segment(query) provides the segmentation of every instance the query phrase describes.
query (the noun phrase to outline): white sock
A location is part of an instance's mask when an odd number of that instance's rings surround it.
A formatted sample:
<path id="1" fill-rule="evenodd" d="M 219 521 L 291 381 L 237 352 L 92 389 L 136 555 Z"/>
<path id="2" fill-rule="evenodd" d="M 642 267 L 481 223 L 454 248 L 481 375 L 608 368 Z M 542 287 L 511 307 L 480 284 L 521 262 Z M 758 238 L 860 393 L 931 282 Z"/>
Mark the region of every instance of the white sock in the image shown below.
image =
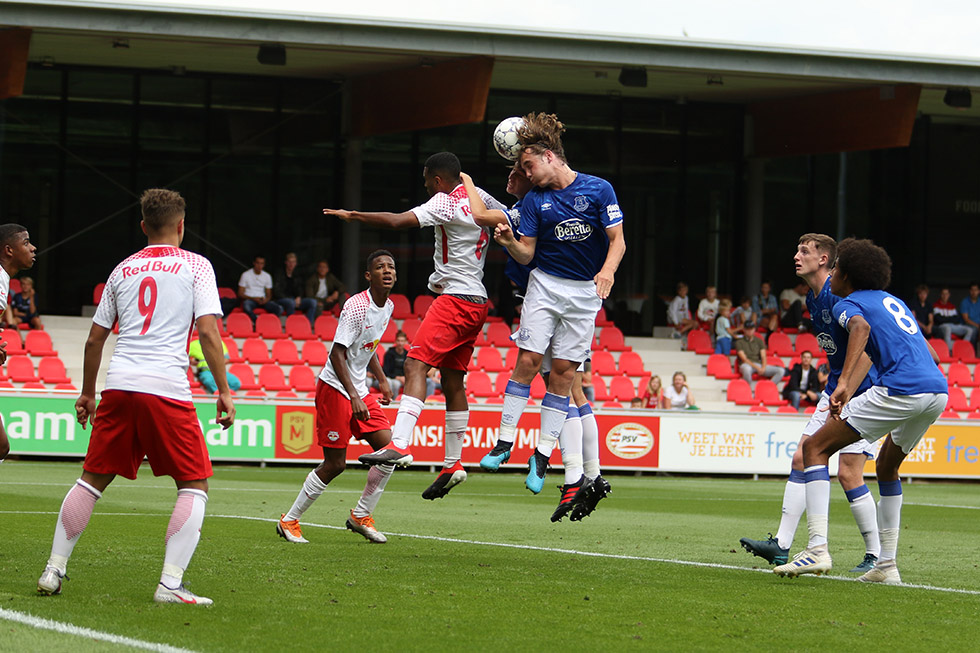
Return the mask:
<path id="1" fill-rule="evenodd" d="M 392 443 L 399 448 L 404 448 L 410 445 L 416 424 L 424 405 L 423 401 L 411 396 L 403 395 L 392 431 Z"/>
<path id="2" fill-rule="evenodd" d="M 853 515 L 865 542 L 866 552 L 879 557 L 881 548 L 878 529 L 876 508 L 874 500 L 866 484 L 852 490 L 845 491 Z"/>
<path id="3" fill-rule="evenodd" d="M 527 405 L 530 395 L 530 385 L 519 383 L 512 379 L 508 381 L 505 391 L 498 441 L 514 443 L 517 425 Z"/>
<path id="4" fill-rule="evenodd" d="M 451 467 L 460 460 L 461 456 L 463 440 L 468 425 L 469 411 L 449 411 L 447 410 L 445 414 L 445 452 L 444 467 L 447 468 Z"/>
<path id="5" fill-rule="evenodd" d="M 880 560 L 895 560 L 897 553 L 897 544 L 899 537 L 901 513 L 903 497 L 900 479 L 899 481 L 879 482 L 880 501 L 878 505 L 879 527 L 879 534 L 881 545 Z"/>
<path id="6" fill-rule="evenodd" d="M 589 479 L 593 479 L 600 475 L 600 462 L 599 458 L 600 452 L 598 426 L 590 404 L 586 403 L 578 407 L 581 419 L 583 435 L 583 444 L 584 474 Z"/>
<path id="7" fill-rule="evenodd" d="M 830 490 L 829 472 L 826 465 L 817 465 L 809 467 L 804 470 L 805 477 L 806 507 L 809 536 L 807 549 L 827 544 L 828 521 Z"/>
<path id="8" fill-rule="evenodd" d="M 797 470 L 791 470 L 790 477 L 785 486 L 780 523 L 776 538 L 780 547 L 784 549 L 790 549 L 792 545 L 799 523 L 806 506 L 806 487 L 804 481 L 804 472 Z"/>
<path id="9" fill-rule="evenodd" d="M 566 419 L 559 437 L 559 441 L 566 485 L 574 484 L 584 475 L 582 447 L 582 425 L 577 406 L 570 405 L 568 411 Z"/>
<path id="10" fill-rule="evenodd" d="M 315 469 L 308 474 L 305 480 L 302 488 L 292 506 L 283 518 L 286 521 L 299 520 L 306 510 L 311 506 L 327 487 L 317 475 Z"/>
<path id="11" fill-rule="evenodd" d="M 551 455 L 566 420 L 568 409 L 569 397 L 556 395 L 547 391 L 542 401 L 540 413 L 541 424 L 537 452 L 547 457 Z"/>
<path id="12" fill-rule="evenodd" d="M 394 469 L 394 464 L 372 466 L 369 470 L 366 484 L 361 496 L 356 506 L 353 511 L 354 516 L 359 517 L 364 517 L 373 513 L 379 501 L 387 483 Z"/>
<path id="13" fill-rule="evenodd" d="M 166 554 L 160 581 L 166 588 L 175 589 L 181 585 L 183 575 L 194 553 L 199 541 L 208 497 L 207 493 L 197 489 L 185 488 L 179 490 L 177 499 L 166 534 Z"/>
<path id="14" fill-rule="evenodd" d="M 51 553 L 47 565 L 58 569 L 61 574 L 65 575 L 67 562 L 75 545 L 88 524 L 96 502 L 103 495 L 98 490 L 79 478 L 66 495 L 58 515 Z"/>

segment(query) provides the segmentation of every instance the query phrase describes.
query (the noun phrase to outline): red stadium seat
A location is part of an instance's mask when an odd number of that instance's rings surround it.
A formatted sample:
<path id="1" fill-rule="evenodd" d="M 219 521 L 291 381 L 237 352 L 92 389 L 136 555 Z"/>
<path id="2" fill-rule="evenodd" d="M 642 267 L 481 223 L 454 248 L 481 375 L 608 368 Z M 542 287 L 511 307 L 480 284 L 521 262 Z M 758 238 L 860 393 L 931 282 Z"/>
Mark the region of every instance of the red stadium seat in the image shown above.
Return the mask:
<path id="1" fill-rule="evenodd" d="M 504 323 L 489 323 L 486 338 L 489 344 L 496 347 L 507 348 L 511 348 L 515 347 L 514 341 L 510 339 L 511 332 L 510 328 Z"/>
<path id="2" fill-rule="evenodd" d="M 784 362 L 780 356 L 771 353 L 767 353 L 766 362 L 767 366 L 771 365 L 781 367 L 786 367 Z"/>
<path id="3" fill-rule="evenodd" d="M 509 382 L 511 375 L 510 370 L 497 374 L 494 383 L 496 394 L 502 397 L 505 393 L 507 384 Z"/>
<path id="4" fill-rule="evenodd" d="M 317 318 L 314 325 L 314 333 L 321 341 L 332 341 L 335 335 L 338 324 L 337 318 L 328 314 L 324 314 Z"/>
<path id="5" fill-rule="evenodd" d="M 401 328 L 400 330 L 404 332 L 410 343 L 414 341 L 422 322 L 417 318 L 412 317 L 404 320 L 401 324 Z"/>
<path id="6" fill-rule="evenodd" d="M 17 331 L 9 330 L 0 331 L 0 342 L 4 342 L 7 344 L 6 349 L 7 357 L 20 355 L 24 355 L 25 351 L 19 334 Z"/>
<path id="7" fill-rule="evenodd" d="M 974 345 L 968 341 L 962 340 L 953 341 L 953 349 L 951 353 L 952 360 L 957 360 L 962 363 L 973 364 L 980 362 L 975 355 Z"/>
<path id="8" fill-rule="evenodd" d="M 385 330 L 380 339 L 381 342 L 388 343 L 394 343 L 396 334 L 398 330 L 396 322 L 394 320 L 390 320 Z"/>
<path id="9" fill-rule="evenodd" d="M 779 407 L 776 412 L 782 414 L 799 414 L 797 409 L 790 405 L 785 405 Z"/>
<path id="10" fill-rule="evenodd" d="M 949 363 L 954 359 L 951 357 L 949 349 L 944 340 L 939 338 L 930 338 L 928 341 L 938 355 L 940 363 Z"/>
<path id="11" fill-rule="evenodd" d="M 755 390 L 755 397 L 756 401 L 767 406 L 783 406 L 789 403 L 787 400 L 781 398 L 778 388 L 773 382 L 767 379 L 762 379 L 757 382 Z"/>
<path id="12" fill-rule="evenodd" d="M 222 339 L 228 350 L 228 361 L 231 363 L 240 363 L 244 361 L 239 351 L 236 341 L 233 338 L 227 337 Z"/>
<path id="13" fill-rule="evenodd" d="M 954 410 L 948 408 L 940 415 L 940 419 L 961 419 L 960 415 Z"/>
<path id="14" fill-rule="evenodd" d="M 254 329 L 250 318 L 245 313 L 231 313 L 227 319 L 227 332 L 230 336 L 238 338 L 248 338 L 254 336 Z"/>
<path id="15" fill-rule="evenodd" d="M 42 383 L 38 381 L 34 381 L 32 382 L 27 382 L 22 385 L 21 389 L 26 390 L 47 390 L 46 386 Z"/>
<path id="16" fill-rule="evenodd" d="M 227 287 L 218 287 L 218 294 L 219 298 L 224 299 L 237 299 L 237 292 L 235 289 Z"/>
<path id="17" fill-rule="evenodd" d="M 413 311 L 416 317 L 422 319 L 434 300 L 434 297 L 430 295 L 420 295 L 415 298 L 413 306 Z"/>
<path id="18" fill-rule="evenodd" d="M 616 363 L 611 353 L 601 350 L 593 352 L 592 357 L 592 368 L 595 373 L 605 376 L 614 376 L 617 372 Z"/>
<path id="19" fill-rule="evenodd" d="M 264 390 L 257 388 L 246 391 L 243 395 L 247 398 L 266 398 L 268 395 Z"/>
<path id="20" fill-rule="evenodd" d="M 755 405 L 758 403 L 752 396 L 752 392 L 748 383 L 743 379 L 740 378 L 729 381 L 726 391 L 726 401 L 733 402 L 737 405 Z"/>
<path id="21" fill-rule="evenodd" d="M 323 367 L 327 361 L 327 346 L 317 340 L 307 340 L 303 345 L 303 362 L 314 367 Z"/>
<path id="22" fill-rule="evenodd" d="M 967 419 L 980 420 L 980 409 L 976 409 L 972 411 L 967 415 Z"/>
<path id="23" fill-rule="evenodd" d="M 600 306 L 599 310 L 596 315 L 595 322 L 595 326 L 602 327 L 611 326 L 615 324 L 608 319 L 604 306 Z"/>
<path id="24" fill-rule="evenodd" d="M 698 329 L 693 329 L 688 333 L 686 350 L 699 354 L 710 354 L 714 352 L 709 333 L 706 331 Z"/>
<path id="25" fill-rule="evenodd" d="M 246 391 L 260 388 L 255 379 L 254 374 L 251 367 L 246 364 L 230 364 L 227 371 L 234 375 L 241 383 L 241 390 Z"/>
<path id="26" fill-rule="evenodd" d="M 29 355 L 41 357 L 44 356 L 56 356 L 58 352 L 54 350 L 52 341 L 50 336 L 47 332 L 38 330 L 32 330 L 27 333 L 24 344 L 24 348 Z"/>
<path id="27" fill-rule="evenodd" d="M 55 385 L 54 390 L 61 390 L 68 391 L 77 392 L 77 388 L 73 384 L 69 383 L 63 383 Z"/>
<path id="28" fill-rule="evenodd" d="M 972 411 L 976 410 L 980 410 L 980 389 L 974 389 L 971 393 L 970 397 L 969 408 Z"/>
<path id="29" fill-rule="evenodd" d="M 104 292 L 105 283 L 100 283 L 95 286 L 93 293 L 93 304 L 98 305 L 101 301 L 102 296 Z"/>
<path id="30" fill-rule="evenodd" d="M 249 338 L 244 341 L 242 352 L 243 357 L 246 362 L 252 364 L 266 364 L 272 362 L 268 349 L 264 341 L 258 338 Z"/>
<path id="31" fill-rule="evenodd" d="M 279 317 L 275 315 L 267 313 L 267 314 L 258 315 L 255 327 L 256 334 L 261 338 L 274 340 L 281 339 L 285 337 Z"/>
<path id="32" fill-rule="evenodd" d="M 485 372 L 479 371 L 469 373 L 466 383 L 467 393 L 478 398 L 483 398 L 495 396 L 496 392 L 489 376 Z"/>
<path id="33" fill-rule="evenodd" d="M 277 392 L 273 395 L 277 398 L 288 399 L 299 399 L 297 393 L 291 390 L 285 390 Z"/>
<path id="34" fill-rule="evenodd" d="M 316 338 L 312 331 L 312 328 L 308 319 L 302 314 L 294 314 L 287 317 L 285 325 L 285 333 L 287 337 L 293 340 L 308 340 Z"/>
<path id="35" fill-rule="evenodd" d="M 602 406 L 605 409 L 623 409 L 624 407 L 622 404 L 616 401 L 605 401 Z"/>
<path id="36" fill-rule="evenodd" d="M 610 326 L 603 328 L 599 336 L 599 344 L 601 348 L 610 351 L 624 351 L 629 349 L 625 344 L 623 334 L 621 330 L 614 326 Z"/>
<path id="37" fill-rule="evenodd" d="M 36 382 L 38 381 L 33 364 L 30 358 L 23 356 L 15 356 L 7 358 L 7 376 L 9 380 L 18 383 Z"/>
<path id="38" fill-rule="evenodd" d="M 709 356 L 707 364 L 707 374 L 721 380 L 728 380 L 738 378 L 740 375 L 733 370 L 731 359 L 727 356 L 723 354 L 713 354 Z"/>
<path id="39" fill-rule="evenodd" d="M 477 352 L 476 363 L 477 368 L 489 373 L 497 373 L 505 370 L 504 365 L 499 352 L 495 347 L 483 347 Z"/>
<path id="40" fill-rule="evenodd" d="M 519 353 L 519 348 L 513 347 L 509 349 L 508 348 L 504 362 L 504 366 L 506 370 L 513 371 L 516 367 L 517 360 Z"/>
<path id="41" fill-rule="evenodd" d="M 823 350 L 819 345 L 816 336 L 811 333 L 801 333 L 796 336 L 795 347 L 796 356 L 799 357 L 805 351 L 809 351 L 814 358 L 823 355 Z"/>
<path id="42" fill-rule="evenodd" d="M 948 410 L 968 412 L 971 409 L 969 403 L 963 390 L 955 386 L 949 388 L 948 399 L 946 409 Z"/>
<path id="43" fill-rule="evenodd" d="M 9 295 L 20 293 L 22 289 L 20 280 L 16 278 L 9 279 Z M 102 284 L 104 288 L 104 283 Z M 99 302 L 95 302 L 96 304 Z"/>
<path id="44" fill-rule="evenodd" d="M 540 400 L 543 398 L 547 391 L 545 383 L 540 375 L 535 375 L 535 376 L 530 385 L 530 395 L 533 399 Z"/>
<path id="45" fill-rule="evenodd" d="M 643 376 L 646 372 L 642 359 L 638 353 L 631 351 L 620 353 L 618 365 L 619 373 L 632 376 Z"/>
<path id="46" fill-rule="evenodd" d="M 629 402 L 637 395 L 637 389 L 629 378 L 624 376 L 614 376 L 610 382 L 608 392 L 609 396 L 618 401 Z"/>
<path id="47" fill-rule="evenodd" d="M 763 406 L 753 406 L 749 408 L 748 412 L 753 413 L 770 413 L 770 411 L 767 407 Z"/>
<path id="48" fill-rule="evenodd" d="M 275 364 L 267 364 L 260 367 L 258 380 L 260 385 L 267 391 L 275 392 L 292 388 L 286 381 L 284 373 L 281 367 Z"/>
<path id="49" fill-rule="evenodd" d="M 291 340 L 279 340 L 273 343 L 271 357 L 274 362 L 280 365 L 297 365 L 301 363 L 301 359 L 297 350 L 296 344 Z"/>
<path id="50" fill-rule="evenodd" d="M 766 349 L 768 353 L 774 354 L 778 356 L 786 356 L 791 357 L 795 356 L 795 352 L 793 345 L 788 336 L 784 333 L 778 331 L 770 334 Z"/>
<path id="51" fill-rule="evenodd" d="M 38 374 L 41 381 L 50 384 L 55 384 L 70 383 L 70 379 L 67 374 L 64 364 L 58 357 L 49 357 L 41 360 L 38 366 Z"/>
<path id="52" fill-rule="evenodd" d="M 972 387 L 976 385 L 969 369 L 966 364 L 957 362 L 958 363 L 951 363 L 946 374 L 949 386 L 956 385 L 962 387 Z"/>
<path id="53" fill-rule="evenodd" d="M 597 401 L 607 401 L 610 397 L 606 384 L 602 377 L 597 374 L 593 374 L 592 377 L 595 399 Z"/>
<path id="54" fill-rule="evenodd" d="M 375 353 L 379 361 L 383 364 L 385 353 L 385 348 L 379 344 L 375 351 Z"/>
<path id="55" fill-rule="evenodd" d="M 407 296 L 403 294 L 393 293 L 389 295 L 389 299 L 393 302 L 394 306 L 392 318 L 396 320 L 403 320 L 414 315 L 410 302 Z"/>
<path id="56" fill-rule="evenodd" d="M 310 392 L 315 391 L 317 378 L 312 369 L 305 365 L 294 365 L 290 371 L 289 376 L 289 384 L 296 392 Z"/>

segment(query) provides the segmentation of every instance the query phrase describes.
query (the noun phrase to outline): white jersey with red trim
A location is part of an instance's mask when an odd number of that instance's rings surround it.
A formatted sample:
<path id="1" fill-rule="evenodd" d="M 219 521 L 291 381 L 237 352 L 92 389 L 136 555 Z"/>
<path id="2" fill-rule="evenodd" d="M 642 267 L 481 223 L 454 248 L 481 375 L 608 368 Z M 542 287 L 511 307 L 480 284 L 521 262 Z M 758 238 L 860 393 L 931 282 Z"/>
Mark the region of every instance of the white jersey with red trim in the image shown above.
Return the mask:
<path id="1" fill-rule="evenodd" d="M 118 319 L 119 335 L 107 374 L 106 388 L 146 393 L 190 402 L 191 396 L 187 373 L 188 363 L 187 350 L 194 323 L 201 315 L 222 315 L 213 267 L 208 258 L 170 245 L 151 245 L 127 258 L 116 267 L 109 277 L 93 322 L 109 330 Z"/>
<path id="2" fill-rule="evenodd" d="M 10 279 L 9 275 L 4 268 L 0 265 L 0 313 L 6 310 L 6 308 L 9 302 L 9 293 Z"/>
<path id="3" fill-rule="evenodd" d="M 333 344 L 341 344 L 347 348 L 347 370 L 351 380 L 360 397 L 365 397 L 368 393 L 366 374 L 370 361 L 375 355 L 379 342 L 387 327 L 393 312 L 393 302 L 388 298 L 383 306 L 378 306 L 371 297 L 369 289 L 348 298 L 341 312 Z M 350 397 L 333 368 L 333 363 L 328 359 L 319 376 L 321 380 L 337 390 L 349 399 Z"/>
<path id="4" fill-rule="evenodd" d="M 460 184 L 450 193 L 436 193 L 424 204 L 412 209 L 421 227 L 435 226 L 434 272 L 429 277 L 429 288 L 436 293 L 450 293 L 488 297 L 482 282 L 487 249 L 492 236 L 489 229 L 476 224 L 473 218 L 465 188 Z M 508 210 L 505 206 L 481 189 L 476 188 L 488 209 Z"/>

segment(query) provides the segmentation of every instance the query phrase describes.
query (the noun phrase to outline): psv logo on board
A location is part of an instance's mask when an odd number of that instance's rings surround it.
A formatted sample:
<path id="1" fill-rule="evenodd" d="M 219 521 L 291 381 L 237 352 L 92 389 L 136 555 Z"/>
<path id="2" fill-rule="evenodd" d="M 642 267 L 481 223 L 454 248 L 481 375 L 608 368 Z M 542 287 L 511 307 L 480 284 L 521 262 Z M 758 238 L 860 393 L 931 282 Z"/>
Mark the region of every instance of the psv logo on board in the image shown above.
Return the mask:
<path id="1" fill-rule="evenodd" d="M 623 459 L 633 459 L 642 457 L 652 450 L 656 441 L 651 430 L 642 424 L 630 422 L 618 424 L 609 431 L 606 436 L 606 445 L 610 452 Z"/>
<path id="2" fill-rule="evenodd" d="M 312 447 L 314 439 L 314 417 L 311 413 L 295 411 L 282 413 L 280 428 L 282 446 L 287 452 L 298 455 L 306 452 Z"/>

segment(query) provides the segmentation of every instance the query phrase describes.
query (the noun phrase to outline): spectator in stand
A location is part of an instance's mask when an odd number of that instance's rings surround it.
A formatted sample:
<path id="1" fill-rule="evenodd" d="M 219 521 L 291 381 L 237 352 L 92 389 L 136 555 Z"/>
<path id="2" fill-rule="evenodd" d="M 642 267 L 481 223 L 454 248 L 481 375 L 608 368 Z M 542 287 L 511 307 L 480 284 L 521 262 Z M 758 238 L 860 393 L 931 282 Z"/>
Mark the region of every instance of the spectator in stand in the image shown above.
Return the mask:
<path id="1" fill-rule="evenodd" d="M 665 389 L 664 393 L 663 408 L 678 410 L 688 408 L 696 409 L 694 397 L 686 381 L 686 375 L 682 372 L 678 371 L 673 374 L 672 384 Z"/>
<path id="2" fill-rule="evenodd" d="M 959 309 L 961 318 L 965 324 L 973 329 L 973 341 L 977 345 L 977 335 L 980 328 L 980 285 L 976 282 L 971 282 L 969 289 L 969 296 L 965 298 L 961 301 Z"/>
<path id="3" fill-rule="evenodd" d="M 720 301 L 718 309 L 718 314 L 714 322 L 713 329 L 716 341 L 715 344 L 715 353 L 730 355 L 732 344 L 732 339 L 734 332 L 730 322 L 731 304 L 730 300 L 725 299 Z"/>
<path id="4" fill-rule="evenodd" d="M 383 363 L 383 370 L 390 386 L 392 397 L 397 399 L 405 381 L 405 374 L 404 367 L 408 352 L 408 339 L 406 334 L 402 331 L 397 331 L 395 339 L 395 344 L 385 352 Z"/>
<path id="5" fill-rule="evenodd" d="M 751 385 L 753 373 L 759 374 L 762 378 L 768 378 L 778 385 L 785 373 L 785 367 L 767 364 L 767 352 L 765 342 L 752 331 L 745 331 L 744 337 L 735 341 L 735 348 L 739 363 L 739 370 L 745 380 Z"/>
<path id="6" fill-rule="evenodd" d="M 745 331 L 749 330 L 754 331 L 758 324 L 758 317 L 752 308 L 752 300 L 747 296 L 742 296 L 739 306 L 732 311 L 730 319 L 733 329 L 735 339 L 740 338 Z"/>
<path id="7" fill-rule="evenodd" d="M 273 280 L 270 274 L 264 271 L 265 258 L 261 256 L 256 256 L 253 261 L 253 267 L 244 271 L 239 279 L 238 288 L 238 295 L 243 310 L 255 323 L 256 317 L 254 310 L 259 307 L 270 313 L 279 316 L 282 312 L 282 307 L 272 301 Z"/>
<path id="8" fill-rule="evenodd" d="M 934 323 L 933 310 L 932 305 L 928 303 L 929 287 L 924 284 L 919 284 L 916 288 L 916 299 L 909 306 L 915 317 L 921 331 L 927 339 L 932 334 Z"/>
<path id="9" fill-rule="evenodd" d="M 439 368 L 433 367 L 429 369 L 426 375 L 426 396 L 428 397 L 433 395 L 438 390 L 442 391 L 441 378 Z"/>
<path id="10" fill-rule="evenodd" d="M 712 286 L 707 286 L 705 292 L 706 296 L 699 303 L 697 311 L 697 318 L 703 328 L 708 328 L 718 314 L 719 302 L 716 287 Z"/>
<path id="11" fill-rule="evenodd" d="M 282 307 L 284 313 L 287 317 L 297 311 L 306 315 L 312 326 L 316 316 L 317 303 L 315 299 L 304 296 L 305 285 L 296 273 L 298 259 L 296 253 L 290 252 L 285 255 L 284 266 L 275 279 L 273 287 L 273 292 L 275 299 L 275 303 Z"/>
<path id="12" fill-rule="evenodd" d="M 585 361 L 582 376 L 582 389 L 584 394 L 590 403 L 595 403 L 595 391 L 594 384 L 592 380 L 592 369 L 590 361 Z"/>
<path id="13" fill-rule="evenodd" d="M 977 331 L 971 326 L 964 324 L 955 306 L 950 300 L 950 291 L 948 287 L 942 287 L 939 300 L 933 305 L 934 321 L 934 332 L 946 342 L 948 348 L 952 351 L 952 335 L 956 335 L 965 340 L 975 343 Z"/>
<path id="14" fill-rule="evenodd" d="M 344 284 L 335 276 L 331 273 L 329 264 L 326 260 L 322 260 L 317 263 L 315 273 L 306 280 L 305 297 L 312 298 L 317 302 L 318 312 L 332 311 L 335 305 L 343 308 L 346 290 Z"/>
<path id="15" fill-rule="evenodd" d="M 12 295 L 5 314 L 6 321 L 9 327 L 16 328 L 22 323 L 28 325 L 33 329 L 44 329 L 36 305 L 36 293 L 32 277 L 22 277 L 21 282 L 21 291 Z"/>
<path id="16" fill-rule="evenodd" d="M 643 397 L 635 396 L 630 400 L 630 409 L 640 409 L 645 408 L 644 401 Z"/>
<path id="17" fill-rule="evenodd" d="M 199 339 L 196 338 L 190 342 L 188 349 L 189 362 L 197 379 L 209 394 L 217 393 L 217 384 L 204 356 L 202 347 Z M 229 388 L 233 391 L 238 391 L 241 387 L 241 382 L 237 377 L 226 370 L 226 376 Z M 222 341 L 222 347 L 226 365 L 229 358 L 228 346 Z"/>
<path id="18" fill-rule="evenodd" d="M 677 294 L 668 305 L 667 316 L 668 324 L 674 326 L 675 330 L 672 334 L 672 337 L 679 338 L 691 330 L 697 327 L 697 322 L 692 318 L 689 303 L 687 283 L 682 282 L 677 283 Z"/>
<path id="19" fill-rule="evenodd" d="M 829 364 L 825 363 L 817 367 L 817 376 L 820 390 L 822 393 L 825 389 L 829 378 L 830 373 Z"/>
<path id="20" fill-rule="evenodd" d="M 792 288 L 788 288 L 782 291 L 779 298 L 780 308 L 780 323 L 783 328 L 795 328 L 802 332 L 810 330 L 811 326 L 803 316 L 805 308 L 805 301 L 808 285 L 801 281 Z"/>
<path id="21" fill-rule="evenodd" d="M 770 333 L 776 330 L 779 324 L 779 306 L 776 297 L 771 294 L 771 283 L 764 280 L 760 286 L 760 293 L 753 298 L 752 303 L 752 310 L 759 320 L 759 324 L 767 329 Z"/>
<path id="22" fill-rule="evenodd" d="M 790 377 L 782 391 L 783 398 L 789 401 L 795 409 L 799 410 L 801 399 L 805 399 L 815 405 L 818 401 L 820 392 L 820 383 L 816 369 L 812 367 L 812 355 L 809 351 L 805 351 L 801 354 L 800 363 L 795 364 L 790 372 Z"/>
<path id="23" fill-rule="evenodd" d="M 661 379 L 658 375 L 653 375 L 648 382 L 647 391 L 645 397 L 645 403 L 644 407 L 650 409 L 658 409 L 663 407 L 664 397 L 664 392 Z"/>

